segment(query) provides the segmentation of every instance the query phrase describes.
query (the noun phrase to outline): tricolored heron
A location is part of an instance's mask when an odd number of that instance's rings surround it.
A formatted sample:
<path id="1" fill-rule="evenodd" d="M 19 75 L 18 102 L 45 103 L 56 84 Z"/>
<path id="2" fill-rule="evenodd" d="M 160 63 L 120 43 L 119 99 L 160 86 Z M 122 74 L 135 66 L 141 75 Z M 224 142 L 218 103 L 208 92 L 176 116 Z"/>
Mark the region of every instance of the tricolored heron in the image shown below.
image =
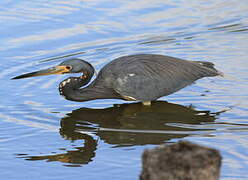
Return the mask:
<path id="1" fill-rule="evenodd" d="M 82 102 L 97 99 L 121 99 L 129 101 L 141 101 L 145 105 L 150 105 L 152 101 L 175 92 L 191 84 L 198 79 L 205 77 L 211 77 L 223 74 L 214 68 L 214 64 L 210 62 L 194 61 L 189 61 L 163 55 L 147 54 L 140 54 L 138 55 L 132 55 L 120 57 L 112 61 L 103 67 L 94 81 L 86 87 L 82 88 L 80 87 L 87 85 L 90 81 L 95 71 L 93 66 L 89 63 L 80 59 L 70 59 L 63 62 L 57 66 L 47 69 L 21 75 L 13 78 L 14 79 L 18 79 L 36 76 L 54 74 L 77 73 L 84 73 L 79 77 L 70 77 L 62 81 L 59 85 L 59 93 L 68 100 Z"/>

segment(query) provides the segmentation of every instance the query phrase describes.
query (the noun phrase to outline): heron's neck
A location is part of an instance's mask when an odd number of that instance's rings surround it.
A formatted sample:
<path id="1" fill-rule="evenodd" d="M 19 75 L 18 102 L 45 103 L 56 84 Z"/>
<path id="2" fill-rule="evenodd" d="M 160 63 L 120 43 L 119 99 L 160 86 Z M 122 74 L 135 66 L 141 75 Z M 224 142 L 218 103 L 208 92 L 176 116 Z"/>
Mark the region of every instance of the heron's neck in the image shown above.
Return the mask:
<path id="1" fill-rule="evenodd" d="M 110 90 L 106 89 L 102 87 L 93 86 L 89 86 L 87 87 L 75 90 L 74 89 L 74 93 L 71 94 L 70 100 L 77 101 L 81 102 L 86 101 L 98 99 L 110 99 L 117 98 L 117 96 Z"/>
<path id="2" fill-rule="evenodd" d="M 61 95 L 65 97 L 65 98 L 69 100 L 74 101 L 82 102 L 97 99 L 114 99 L 118 98 L 118 95 L 113 92 L 112 90 L 107 88 L 103 86 L 98 86 L 94 85 L 94 80 L 91 84 L 84 88 L 79 88 L 86 84 L 86 82 L 81 80 L 82 79 L 71 78 L 69 78 L 60 83 L 59 90 Z"/>

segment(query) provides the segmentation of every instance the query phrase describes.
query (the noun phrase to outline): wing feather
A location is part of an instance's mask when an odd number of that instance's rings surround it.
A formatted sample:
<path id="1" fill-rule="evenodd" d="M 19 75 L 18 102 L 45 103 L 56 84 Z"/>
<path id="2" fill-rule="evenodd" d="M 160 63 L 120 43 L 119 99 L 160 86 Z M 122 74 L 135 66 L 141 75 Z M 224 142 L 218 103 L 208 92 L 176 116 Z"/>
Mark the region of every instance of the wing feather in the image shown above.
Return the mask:
<path id="1" fill-rule="evenodd" d="M 219 75 L 218 71 L 213 68 L 207 67 L 198 62 L 182 60 L 180 59 L 167 56 L 157 55 L 134 55 L 132 56 L 127 56 L 119 58 L 113 61 L 105 68 L 104 72 L 108 72 L 108 74 L 112 74 L 111 83 L 112 88 L 117 92 L 123 97 L 129 97 L 134 99 L 143 101 L 150 100 L 155 100 L 160 97 L 168 95 L 179 90 L 184 87 L 193 83 L 194 81 L 203 77 L 214 76 Z"/>

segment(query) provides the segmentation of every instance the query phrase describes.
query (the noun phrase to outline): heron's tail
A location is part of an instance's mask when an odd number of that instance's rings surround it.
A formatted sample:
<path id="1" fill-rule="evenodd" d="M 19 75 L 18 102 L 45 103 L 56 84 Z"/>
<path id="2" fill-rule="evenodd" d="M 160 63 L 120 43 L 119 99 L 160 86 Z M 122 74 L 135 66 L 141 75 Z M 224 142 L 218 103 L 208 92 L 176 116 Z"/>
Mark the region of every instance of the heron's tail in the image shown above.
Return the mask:
<path id="1" fill-rule="evenodd" d="M 220 71 L 219 71 L 215 68 L 213 63 L 212 62 L 200 61 L 193 61 L 201 65 L 214 71 L 219 75 L 223 77 L 225 75 Z"/>

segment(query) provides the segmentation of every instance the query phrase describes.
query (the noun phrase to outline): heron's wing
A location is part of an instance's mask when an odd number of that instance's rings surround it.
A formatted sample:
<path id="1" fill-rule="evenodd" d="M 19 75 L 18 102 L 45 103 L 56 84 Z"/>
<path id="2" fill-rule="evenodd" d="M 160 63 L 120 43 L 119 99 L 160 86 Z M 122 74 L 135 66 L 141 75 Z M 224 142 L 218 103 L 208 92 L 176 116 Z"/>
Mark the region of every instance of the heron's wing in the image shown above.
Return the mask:
<path id="1" fill-rule="evenodd" d="M 218 75 L 217 73 L 210 69 L 196 62 L 180 60 L 179 59 L 165 60 L 156 59 L 154 60 L 150 59 L 148 60 L 144 59 L 144 60 L 135 61 L 132 66 L 130 63 L 126 68 L 124 64 L 122 70 L 119 70 L 118 74 L 113 86 L 115 91 L 121 95 L 124 99 L 131 100 L 140 100 L 144 101 L 149 100 L 154 100 L 158 98 L 163 96 L 168 95 L 179 90 L 184 87 L 191 84 L 196 80 L 203 77 Z"/>

